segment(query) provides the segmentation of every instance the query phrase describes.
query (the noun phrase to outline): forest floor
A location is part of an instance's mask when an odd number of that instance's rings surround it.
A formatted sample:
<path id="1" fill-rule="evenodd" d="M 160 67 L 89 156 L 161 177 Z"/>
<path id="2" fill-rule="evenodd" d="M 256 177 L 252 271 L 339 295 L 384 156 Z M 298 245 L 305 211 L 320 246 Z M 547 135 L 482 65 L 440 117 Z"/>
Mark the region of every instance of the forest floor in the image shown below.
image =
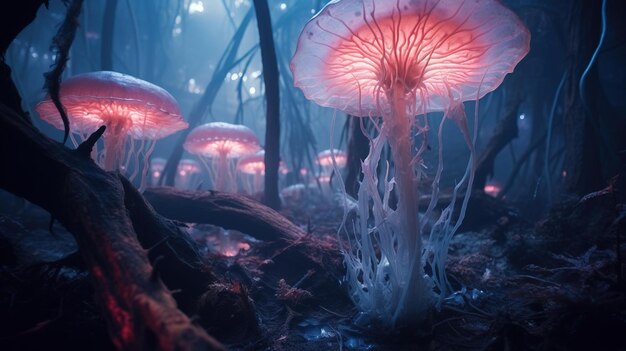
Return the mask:
<path id="1" fill-rule="evenodd" d="M 311 269 L 303 276 L 294 275 L 290 268 L 299 264 L 277 251 L 270 255 L 262 243 L 244 234 L 206 225 L 191 225 L 189 231 L 213 264 L 212 269 L 225 278 L 224 289 L 245 295 L 249 305 L 233 307 L 230 299 L 214 288 L 211 296 L 215 323 L 206 323 L 207 330 L 231 349 L 258 350 L 626 350 L 626 304 L 624 274 L 626 206 L 611 187 L 585 197 L 565 200 L 538 223 L 529 223 L 505 203 L 484 195 L 473 196 L 466 222 L 451 244 L 447 266 L 449 279 L 456 292 L 447 298 L 440 309 L 431 311 L 426 328 L 421 331 L 382 335 L 374 328 L 364 325 L 341 285 L 341 271 L 317 272 Z M 49 213 L 3 192 L 0 196 L 0 350 L 7 350 L 109 350 L 113 349 L 99 307 L 95 304 L 89 274 L 85 271 L 72 236 L 61 225 L 53 224 L 51 232 Z M 344 210 L 330 198 L 318 195 L 289 198 L 281 213 L 322 242 L 334 242 Z M 254 314 L 255 326 L 243 322 L 242 313 Z"/>

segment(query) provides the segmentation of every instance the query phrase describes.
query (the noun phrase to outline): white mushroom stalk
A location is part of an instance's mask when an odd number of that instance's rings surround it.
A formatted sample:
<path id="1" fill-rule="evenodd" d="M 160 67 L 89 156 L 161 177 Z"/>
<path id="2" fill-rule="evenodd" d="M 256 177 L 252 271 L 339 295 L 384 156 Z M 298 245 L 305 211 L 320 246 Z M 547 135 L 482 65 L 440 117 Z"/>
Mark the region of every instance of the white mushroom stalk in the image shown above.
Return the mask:
<path id="1" fill-rule="evenodd" d="M 530 35 L 515 14 L 495 0 L 394 0 L 386 1 L 364 0 L 336 0 L 331 2 L 305 25 L 291 64 L 295 85 L 303 91 L 306 97 L 321 105 L 338 109 L 355 116 L 371 118 L 377 127 L 377 135 L 370 140 L 370 154 L 362 163 L 363 178 L 358 193 L 358 209 L 349 248 L 344 248 L 347 269 L 346 282 L 353 301 L 369 317 L 388 327 L 421 322 L 437 297 L 442 298 L 448 291 L 444 265 L 450 239 L 461 223 L 467 203 L 467 194 L 459 217 L 452 217 L 453 202 L 430 229 L 429 241 L 424 245 L 421 237 L 425 226 L 418 215 L 419 203 L 418 189 L 423 177 L 423 155 L 428 148 L 429 125 L 425 114 L 436 111 L 445 112 L 444 119 L 452 119 L 459 127 L 470 149 L 470 157 L 466 174 L 455 189 L 455 195 L 471 185 L 474 169 L 474 148 L 464 111 L 463 101 L 477 100 L 500 85 L 504 78 L 528 52 Z M 443 170 L 443 161 L 441 155 L 432 187 L 432 196 L 424 217 L 429 217 L 437 202 L 439 181 Z M 390 147 L 392 167 L 380 155 L 386 144 Z M 391 193 L 394 189 L 398 200 L 395 210 L 390 204 Z M 384 179 L 377 179 L 377 169 L 380 165 L 386 170 Z M 428 263 L 433 276 L 426 276 L 424 268 Z"/>

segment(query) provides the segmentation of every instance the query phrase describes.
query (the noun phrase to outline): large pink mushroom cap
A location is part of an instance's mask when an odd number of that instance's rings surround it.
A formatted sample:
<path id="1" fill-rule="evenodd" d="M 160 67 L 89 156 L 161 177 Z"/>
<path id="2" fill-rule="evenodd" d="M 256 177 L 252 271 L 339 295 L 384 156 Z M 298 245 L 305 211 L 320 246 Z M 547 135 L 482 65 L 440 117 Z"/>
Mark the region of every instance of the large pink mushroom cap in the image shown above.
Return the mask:
<path id="1" fill-rule="evenodd" d="M 184 149 L 193 154 L 201 155 L 211 157 L 216 157 L 224 154 L 230 158 L 234 158 L 254 153 L 260 150 L 260 146 L 257 137 L 251 129 L 242 125 L 236 125 L 223 122 L 212 122 L 197 127 L 190 132 L 184 144 Z"/>
<path id="2" fill-rule="evenodd" d="M 79 133 L 92 133 L 103 124 L 112 129 L 112 125 L 123 125 L 130 137 L 134 139 L 159 139 L 188 127 L 187 122 L 183 120 L 178 104 L 174 98 L 164 89 L 146 81 L 122 73 L 107 71 L 99 71 L 77 75 L 66 80 L 62 83 L 60 91 L 60 99 L 67 111 L 71 122 L 72 130 Z M 48 97 L 36 106 L 37 111 L 42 119 L 59 129 L 63 129 L 63 123 L 59 114 L 52 101 Z"/>
<path id="3" fill-rule="evenodd" d="M 529 50 L 530 34 L 516 15 L 497 0 L 394 0 L 383 1 L 367 0 L 343 1 L 333 0 L 325 7 L 305 26 L 291 64 L 295 85 L 301 89 L 307 98 L 323 106 L 335 108 L 356 116 L 378 116 L 386 114 L 391 108 L 386 93 L 396 84 L 402 84 L 406 95 L 415 94 L 414 104 L 418 113 L 444 110 L 454 101 L 474 100 L 497 88 Z"/>

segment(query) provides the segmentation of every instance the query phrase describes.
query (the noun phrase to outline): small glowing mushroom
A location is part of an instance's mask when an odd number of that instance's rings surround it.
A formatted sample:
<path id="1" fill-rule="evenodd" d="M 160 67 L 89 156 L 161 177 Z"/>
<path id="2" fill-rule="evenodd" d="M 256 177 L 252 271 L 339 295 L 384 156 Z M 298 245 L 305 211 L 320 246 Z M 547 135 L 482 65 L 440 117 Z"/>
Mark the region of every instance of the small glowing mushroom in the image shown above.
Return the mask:
<path id="1" fill-rule="evenodd" d="M 104 150 L 96 153 L 96 161 L 106 170 L 121 170 L 129 173 L 132 168 L 131 180 L 141 172 L 143 185 L 147 162 L 156 140 L 188 127 L 187 123 L 183 120 L 176 100 L 164 89 L 146 81 L 121 73 L 106 71 L 99 71 L 77 75 L 64 81 L 60 89 L 60 100 L 67 111 L 72 132 L 83 139 L 103 125 L 107 127 L 103 136 Z M 42 119 L 59 129 L 63 129 L 63 122 L 53 102 L 48 97 L 35 107 Z M 72 140 L 77 144 L 76 139 L 72 135 Z"/>
<path id="2" fill-rule="evenodd" d="M 490 182 L 485 185 L 483 191 L 487 194 L 493 197 L 498 197 L 499 193 L 502 191 L 502 187 L 500 183 L 493 181 L 495 182 Z"/>
<path id="3" fill-rule="evenodd" d="M 265 171 L 265 164 L 264 159 L 265 153 L 263 149 L 257 153 L 241 157 L 237 164 L 237 169 L 244 177 L 243 181 L 249 193 L 253 194 L 261 191 L 261 184 Z M 245 177 L 246 175 L 252 177 L 252 184 L 248 181 L 250 177 Z"/>
<path id="4" fill-rule="evenodd" d="M 158 183 L 165 167 L 167 160 L 163 158 L 153 158 L 150 162 L 150 169 L 149 173 L 150 177 L 150 186 L 154 186 L 158 185 Z"/>
<path id="5" fill-rule="evenodd" d="M 175 179 L 175 184 L 177 188 L 190 190 L 195 189 L 200 185 L 202 172 L 201 165 L 197 162 L 191 159 L 181 159 L 178 165 L 177 173 Z"/>
<path id="6" fill-rule="evenodd" d="M 530 34 L 516 15 L 496 0 L 333 0 L 304 26 L 291 65 L 295 85 L 301 89 L 306 97 L 320 105 L 338 109 L 355 116 L 370 117 L 381 116 L 382 120 L 377 126 L 380 134 L 370 142 L 370 154 L 362 163 L 363 180 L 359 194 L 358 246 L 346 255 L 347 279 L 351 296 L 365 314 L 391 327 L 400 322 L 413 323 L 423 317 L 432 297 L 435 283 L 442 296 L 448 291 L 443 266 L 449 240 L 435 236 L 434 251 L 433 279 L 425 277 L 423 263 L 429 258 L 422 247 L 418 217 L 418 175 L 416 168 L 428 146 L 426 136 L 429 129 L 426 113 L 433 111 L 444 111 L 447 118 L 454 120 L 463 133 L 471 151 L 469 184 L 473 178 L 474 150 L 467 126 L 462 101 L 478 99 L 497 88 L 529 50 Z M 383 147 L 389 143 L 393 165 L 393 181 L 385 182 L 383 199 L 378 193 L 377 169 Z M 442 216 L 445 235 L 453 233 L 459 225 Z M 389 192 L 395 187 L 398 198 L 396 211 L 389 208 Z M 368 223 L 369 212 L 373 213 L 378 247 L 374 242 Z M 423 136 L 422 143 L 415 154 L 413 135 Z M 436 183 L 433 187 L 433 199 L 437 198 Z M 372 203 L 373 209 L 360 207 Z"/>
<path id="7" fill-rule="evenodd" d="M 252 181 L 251 185 L 248 178 L 243 180 L 248 192 L 253 194 L 262 191 L 262 181 L 265 174 L 265 151 L 262 150 L 254 154 L 243 156 L 238 160 L 237 169 L 241 174 L 250 176 L 252 177 Z M 284 176 L 288 173 L 288 169 L 283 161 L 279 161 L 279 176 Z"/>
<path id="8" fill-rule="evenodd" d="M 212 122 L 197 127 L 190 132 L 183 146 L 190 153 L 200 156 L 211 176 L 214 189 L 222 191 L 236 191 L 236 183 L 233 171 L 229 160 L 254 153 L 260 150 L 258 139 L 252 130 L 245 126 L 232 124 L 221 122 Z M 210 167 L 204 158 L 210 158 L 212 163 Z"/>
<path id="9" fill-rule="evenodd" d="M 318 153 L 316 161 L 318 165 L 322 167 L 322 173 L 331 173 L 333 169 L 333 157 L 336 167 L 340 169 L 346 166 L 347 160 L 347 155 L 344 151 L 336 149 L 328 149 Z"/>

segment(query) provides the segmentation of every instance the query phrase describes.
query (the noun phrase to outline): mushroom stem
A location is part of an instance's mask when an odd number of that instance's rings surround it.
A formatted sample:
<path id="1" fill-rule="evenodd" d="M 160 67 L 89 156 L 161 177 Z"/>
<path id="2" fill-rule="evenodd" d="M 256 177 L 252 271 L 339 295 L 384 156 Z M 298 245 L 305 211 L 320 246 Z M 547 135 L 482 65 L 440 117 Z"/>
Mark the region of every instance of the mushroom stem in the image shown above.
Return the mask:
<path id="1" fill-rule="evenodd" d="M 216 174 L 215 179 L 214 189 L 220 191 L 226 191 L 229 189 L 226 189 L 227 175 L 229 173 L 228 154 L 225 152 L 220 152 L 217 159 L 218 164 L 217 165 L 217 170 Z"/>
<path id="2" fill-rule="evenodd" d="M 108 124 L 104 140 L 104 163 L 103 168 L 107 171 L 113 171 L 119 169 L 119 162 L 120 150 L 123 150 L 126 136 L 126 129 L 124 123 L 113 120 Z"/>
<path id="3" fill-rule="evenodd" d="M 416 297 L 429 296 L 420 294 L 426 287 L 423 281 L 424 272 L 421 259 L 422 245 L 418 220 L 418 189 L 412 154 L 414 146 L 412 135 L 413 116 L 407 109 L 407 98 L 402 84 L 395 84 L 388 93 L 388 100 L 391 104 L 391 115 L 384 117 L 384 123 L 383 127 L 388 139 L 395 168 L 394 179 L 396 183 L 396 193 L 398 197 L 398 201 L 396 210 L 399 229 L 397 233 L 398 243 L 398 254 L 399 264 L 406 267 L 403 276 L 399 277 L 399 284 L 404 285 L 407 295 Z M 396 306 L 395 314 L 401 310 L 400 319 L 415 317 L 420 314 L 421 306 L 425 306 L 422 301 L 416 302 L 409 299 L 400 299 L 400 306 Z M 414 259 L 418 264 L 412 264 Z M 412 306 L 402 306 L 404 304 Z"/>
<path id="4" fill-rule="evenodd" d="M 262 174 L 261 170 L 257 169 L 254 175 L 254 180 L 252 193 L 254 194 L 260 192 L 261 190 Z"/>
<path id="5" fill-rule="evenodd" d="M 401 231 L 399 244 L 406 248 L 410 258 L 413 254 L 421 254 L 421 244 L 419 238 L 417 197 L 417 184 L 412 158 L 413 140 L 411 135 L 413 116 L 407 115 L 407 105 L 403 88 L 397 84 L 391 89 L 389 97 L 392 107 L 391 115 L 386 117 L 384 123 L 385 132 L 388 137 L 395 169 L 396 193 L 398 197 L 397 211 L 399 214 Z"/>

